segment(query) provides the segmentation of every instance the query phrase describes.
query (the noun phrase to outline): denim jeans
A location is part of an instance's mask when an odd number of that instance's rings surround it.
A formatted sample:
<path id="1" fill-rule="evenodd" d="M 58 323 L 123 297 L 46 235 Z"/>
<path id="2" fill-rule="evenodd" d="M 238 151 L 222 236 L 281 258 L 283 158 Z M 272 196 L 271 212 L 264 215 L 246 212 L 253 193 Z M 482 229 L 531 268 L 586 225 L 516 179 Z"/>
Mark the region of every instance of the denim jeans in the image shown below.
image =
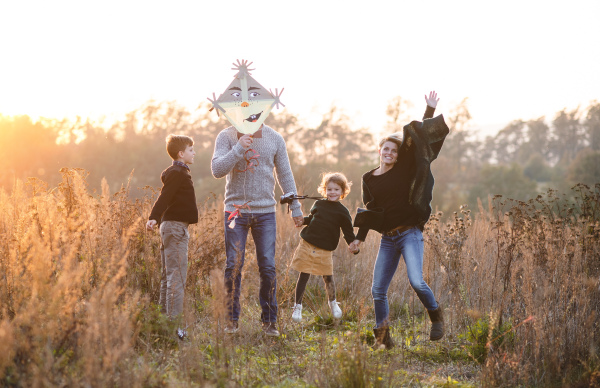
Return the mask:
<path id="1" fill-rule="evenodd" d="M 255 246 L 260 278 L 259 299 L 262 311 L 260 319 L 264 322 L 276 322 L 277 317 L 276 282 L 275 260 L 276 226 L 275 213 L 264 213 L 258 214 L 244 213 L 235 219 L 235 226 L 232 230 L 228 225 L 232 222 L 227 219 L 231 213 L 225 212 L 225 234 L 226 254 L 225 285 L 227 293 L 227 310 L 229 319 L 235 321 L 239 320 L 240 312 L 240 306 L 239 302 L 242 272 L 245 258 L 245 248 L 249 229 L 251 231 Z"/>
<path id="2" fill-rule="evenodd" d="M 376 328 L 389 325 L 389 309 L 387 295 L 389 286 L 399 264 L 400 256 L 404 258 L 410 284 L 427 310 L 435 310 L 438 306 L 432 291 L 423 279 L 423 260 L 424 242 L 422 233 L 418 228 L 414 227 L 402 233 L 398 233 L 393 237 L 382 235 L 378 254 L 374 268 L 372 290 L 372 295 L 374 303 L 376 322 Z"/>

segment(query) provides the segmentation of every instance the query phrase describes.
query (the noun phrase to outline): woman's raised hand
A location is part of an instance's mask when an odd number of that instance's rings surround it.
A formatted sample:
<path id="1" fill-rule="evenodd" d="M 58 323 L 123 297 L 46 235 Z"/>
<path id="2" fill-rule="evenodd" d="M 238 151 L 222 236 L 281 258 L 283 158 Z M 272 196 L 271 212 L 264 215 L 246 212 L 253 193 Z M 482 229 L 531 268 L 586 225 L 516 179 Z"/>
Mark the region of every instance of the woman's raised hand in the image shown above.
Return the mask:
<path id="1" fill-rule="evenodd" d="M 437 98 L 437 93 L 434 91 L 430 91 L 429 96 L 425 95 L 425 98 L 427 105 L 433 108 L 436 108 L 439 98 Z"/>

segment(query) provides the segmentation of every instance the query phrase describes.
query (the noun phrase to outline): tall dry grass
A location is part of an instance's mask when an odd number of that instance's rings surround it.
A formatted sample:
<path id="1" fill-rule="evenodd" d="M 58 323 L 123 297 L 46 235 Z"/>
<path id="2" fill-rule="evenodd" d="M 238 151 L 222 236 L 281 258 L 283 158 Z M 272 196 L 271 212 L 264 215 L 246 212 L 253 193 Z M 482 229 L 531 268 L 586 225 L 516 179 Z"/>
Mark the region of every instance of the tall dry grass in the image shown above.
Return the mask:
<path id="1" fill-rule="evenodd" d="M 445 273 L 440 278 L 442 292 L 452 309 L 450 313 L 452 331 L 474 330 L 474 320 L 485 319 L 489 324 L 489 334 L 485 343 L 487 354 L 481 377 L 482 381 L 490 385 L 531 385 L 535 386 L 570 385 L 579 382 L 600 385 L 598 350 L 600 341 L 600 183 L 593 188 L 578 184 L 573 189 L 572 196 L 568 197 L 551 190 L 547 193 L 527 202 L 505 199 L 498 195 L 491 199 L 487 210 L 480 206 L 478 215 L 472 219 L 470 210 L 464 209 L 443 227 L 435 216 L 428 226 L 429 257 L 428 266 L 432 274 L 438 267 Z M 502 346 L 494 347 L 494 339 L 507 336 L 511 339 Z M 501 328 L 496 334 L 492 331 Z"/>
<path id="2" fill-rule="evenodd" d="M 479 385 L 538 386 L 600 383 L 600 365 L 597 354 L 600 341 L 598 318 L 600 311 L 600 187 L 577 186 L 569 199 L 552 192 L 528 202 L 515 202 L 497 196 L 474 215 L 464 207 L 445 221 L 439 213 L 433 216 L 426 229 L 425 278 L 446 310 L 447 336 L 437 344 L 428 343 L 429 324 L 401 266 L 392 283 L 389 297 L 393 334 L 400 346 L 391 352 L 370 351 L 368 345 L 372 340 L 373 311 L 370 290 L 379 237 L 372 231 L 358 256 L 349 255 L 343 241 L 334 253 L 335 280 L 345 319 L 339 324 L 331 321 L 321 278 L 313 277 L 308 285 L 304 303 L 306 312 L 304 325 L 293 324 L 290 319 L 296 275 L 288 266 L 300 237 L 283 208 L 278 213 L 277 267 L 280 339 L 265 338 L 260 332 L 259 281 L 254 246 L 249 238 L 241 292 L 242 314 L 240 335 L 227 336 L 223 333 L 224 307 L 223 275 L 224 257 L 222 205 L 201 204 L 199 224 L 191 228 L 184 320 L 190 339 L 180 343 L 174 335 L 175 324 L 165 319 L 157 305 L 160 278 L 158 234 L 144 231 L 145 220 L 157 193 L 149 187 L 145 198 L 131 199 L 126 186 L 112 195 L 104 183 L 101 194 L 88 191 L 83 170 L 62 169 L 62 183 L 53 189 L 37 179 L 17 183 L 10 195 L 0 191 L 0 381 L 7 386 L 69 386 L 278 385 L 305 383 L 320 386 L 378 386 L 409 385 L 451 376 Z"/>

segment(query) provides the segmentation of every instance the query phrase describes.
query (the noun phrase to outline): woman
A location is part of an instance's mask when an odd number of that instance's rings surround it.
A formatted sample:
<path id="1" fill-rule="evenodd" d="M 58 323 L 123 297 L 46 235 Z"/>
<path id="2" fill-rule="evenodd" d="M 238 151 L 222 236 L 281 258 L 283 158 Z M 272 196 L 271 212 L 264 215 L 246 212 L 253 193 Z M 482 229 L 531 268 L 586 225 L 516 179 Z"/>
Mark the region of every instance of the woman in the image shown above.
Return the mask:
<path id="1" fill-rule="evenodd" d="M 363 200 L 368 212 L 374 217 L 355 219 L 355 226 L 360 227 L 356 238 L 349 248 L 355 251 L 365 239 L 370 228 L 382 233 L 379 250 L 374 269 L 372 289 L 376 320 L 375 333 L 376 347 L 392 348 L 394 344 L 389 333 L 389 312 L 387 294 L 389 286 L 399 263 L 400 255 L 404 258 L 410 283 L 428 312 L 432 322 L 430 340 L 440 340 L 444 334 L 442 309 L 438 304 L 431 290 L 423 278 L 423 252 L 424 244 L 422 230 L 431 213 L 430 204 L 433 186 L 433 177 L 430 171 L 430 163 L 436 158 L 449 131 L 441 115 L 431 120 L 439 99 L 433 90 L 425 98 L 427 105 L 423 123 L 414 121 L 404 127 L 403 136 L 396 134 L 383 138 L 379 145 L 380 166 L 364 174 L 362 180 Z"/>

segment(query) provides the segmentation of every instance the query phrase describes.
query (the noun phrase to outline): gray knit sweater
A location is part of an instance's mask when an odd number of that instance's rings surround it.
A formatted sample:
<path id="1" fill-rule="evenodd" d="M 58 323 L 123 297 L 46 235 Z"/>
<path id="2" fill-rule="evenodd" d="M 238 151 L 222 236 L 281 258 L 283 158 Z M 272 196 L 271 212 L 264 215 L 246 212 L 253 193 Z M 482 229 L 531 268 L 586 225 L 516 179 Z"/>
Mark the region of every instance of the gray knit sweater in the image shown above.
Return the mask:
<path id="1" fill-rule="evenodd" d="M 285 142 L 282 136 L 270 127 L 262 125 L 262 138 L 255 138 L 250 148 L 256 151 L 260 156 L 258 157 L 259 165 L 253 168 L 254 172 L 249 170 L 244 172 L 237 171 L 246 169 L 247 164 L 243 154 L 247 151 L 238 143 L 237 130 L 232 126 L 221 131 L 217 137 L 211 165 L 212 173 L 215 178 L 222 178 L 226 175 L 225 210 L 232 212 L 236 210 L 234 204 L 241 205 L 248 201 L 252 212 L 257 213 L 266 213 L 275 212 L 277 201 L 274 194 L 275 182 L 274 170 L 283 193 L 297 193 L 293 175 L 289 161 Z M 302 216 L 300 203 L 296 199 L 290 206 L 293 217 Z M 248 212 L 248 209 L 241 209 L 242 213 Z"/>

